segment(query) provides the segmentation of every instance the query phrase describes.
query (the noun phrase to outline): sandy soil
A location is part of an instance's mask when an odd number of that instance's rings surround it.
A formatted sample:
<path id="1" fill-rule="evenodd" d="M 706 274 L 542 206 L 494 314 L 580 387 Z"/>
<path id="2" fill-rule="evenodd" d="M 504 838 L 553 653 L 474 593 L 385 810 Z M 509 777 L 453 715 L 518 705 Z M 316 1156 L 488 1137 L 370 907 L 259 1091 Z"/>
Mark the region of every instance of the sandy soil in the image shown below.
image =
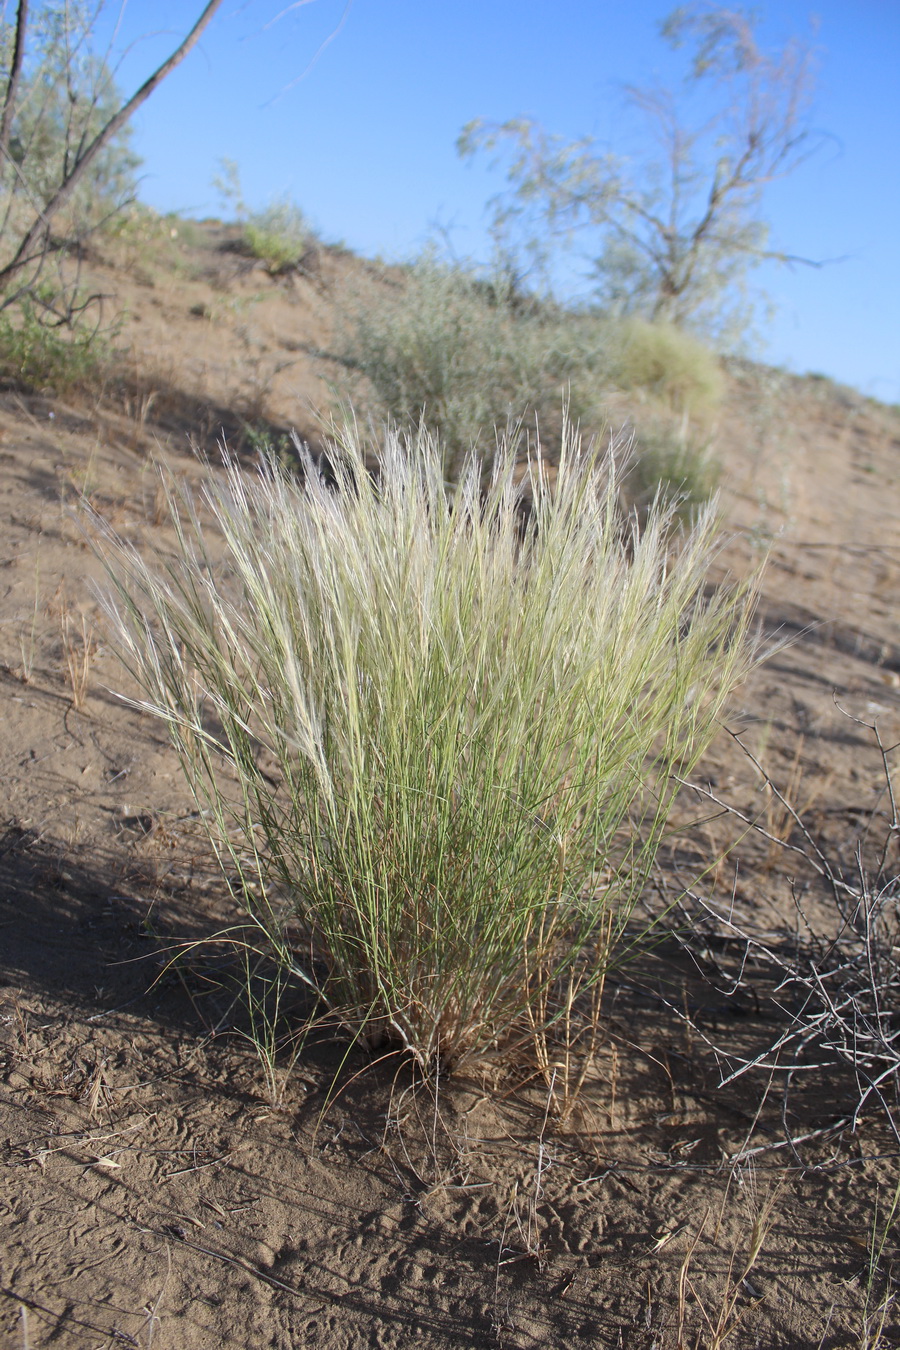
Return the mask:
<path id="1" fill-rule="evenodd" d="M 172 950 L 238 919 L 160 729 L 115 697 L 127 683 L 104 644 L 90 583 L 99 573 L 72 509 L 81 493 L 142 548 L 171 541 L 151 467 L 155 458 L 189 479 L 200 474 L 188 438 L 213 442 L 221 427 L 249 448 L 248 424 L 310 432 L 326 381 L 306 350 L 325 344 L 347 259 L 321 250 L 302 275 L 277 281 L 221 246 L 225 233 L 193 226 L 155 251 L 129 246 L 94 269 L 126 314 L 119 341 L 131 349 L 128 387 L 68 406 L 52 397 L 0 391 L 0 760 L 4 797 L 0 814 L 0 1334 L 1 1345 L 212 1350 L 216 1347 L 642 1347 L 716 1344 L 714 1329 L 736 1284 L 728 1346 L 831 1347 L 859 1344 L 897 1248 L 889 1238 L 881 1276 L 866 1279 L 875 1201 L 897 1183 L 897 1147 L 875 1110 L 837 1130 L 855 1101 L 852 1077 L 833 1066 L 792 1076 L 757 1073 L 720 1088 L 721 1054 L 750 1056 L 771 1041 L 780 1026 L 766 971 L 750 967 L 736 996 L 723 993 L 738 951 L 713 930 L 694 941 L 695 964 L 674 940 L 609 980 L 604 1039 L 577 1110 L 562 1129 L 547 1114 L 547 1091 L 523 1069 L 488 1063 L 434 1092 L 395 1060 L 371 1063 L 333 1036 L 310 1036 L 290 1074 L 283 1057 L 270 1082 L 250 1042 L 234 953 L 224 944 L 202 943 L 171 965 Z M 867 723 L 877 723 L 887 746 L 900 740 L 899 528 L 900 414 L 845 389 L 748 365 L 733 369 L 717 441 L 727 469 L 725 512 L 738 534 L 727 559 L 738 570 L 772 547 L 759 613 L 771 656 L 737 697 L 727 723 L 789 791 L 809 826 L 849 860 L 884 782 Z M 674 843 L 663 857 L 657 891 L 733 849 L 702 881 L 703 893 L 753 926 L 787 931 L 794 919 L 790 889 L 803 864 L 721 816 Z M 790 833 L 750 762 L 724 733 L 699 775 L 718 796 Z M 754 1270 L 739 1283 L 755 1217 L 772 1200 L 771 1224 Z M 889 1310 L 881 1344 L 900 1345 L 900 1319 Z M 282 1026 L 299 1025 L 304 1001 L 291 992 Z M 819 923 L 831 920 L 816 888 L 805 893 Z M 685 1329 L 679 1333 L 679 1272 L 683 1271 Z"/>

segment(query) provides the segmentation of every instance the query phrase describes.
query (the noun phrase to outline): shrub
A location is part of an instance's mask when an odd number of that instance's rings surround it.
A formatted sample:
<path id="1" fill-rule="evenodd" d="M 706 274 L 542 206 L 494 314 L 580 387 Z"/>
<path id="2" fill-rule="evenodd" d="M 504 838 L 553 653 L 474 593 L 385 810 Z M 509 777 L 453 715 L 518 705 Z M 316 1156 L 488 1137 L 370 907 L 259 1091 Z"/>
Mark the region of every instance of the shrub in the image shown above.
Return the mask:
<path id="1" fill-rule="evenodd" d="M 275 274 L 296 263 L 309 247 L 313 236 L 311 229 L 301 209 L 287 197 L 274 201 L 261 211 L 249 213 L 243 227 L 243 239 L 250 253 L 255 257 L 265 262 L 269 271 Z"/>
<path id="2" fill-rule="evenodd" d="M 101 385 L 109 369 L 109 350 L 106 340 L 93 329 L 78 325 L 62 325 L 43 322 L 34 300 L 26 298 L 20 302 L 18 315 L 13 309 L 0 312 L 0 374 L 31 391 L 52 393 L 64 397 L 76 390 L 95 390 Z"/>
<path id="3" fill-rule="evenodd" d="M 337 354 L 346 374 L 340 391 L 379 418 L 413 430 L 421 420 L 439 439 L 444 451 L 446 476 L 453 480 L 469 451 L 476 447 L 488 460 L 498 432 L 506 430 L 512 417 L 538 418 L 545 449 L 559 441 L 563 401 L 575 419 L 598 411 L 594 395 L 605 360 L 606 335 L 598 324 L 588 319 L 577 320 L 549 304 L 523 303 L 499 281 L 486 281 L 462 269 L 444 266 L 427 256 L 408 267 L 377 279 L 358 292 L 346 310 Z"/>
<path id="4" fill-rule="evenodd" d="M 241 245 L 251 256 L 263 260 L 273 275 L 297 263 L 314 239 L 313 232 L 302 210 L 287 196 L 275 199 L 260 212 L 251 211 L 244 199 L 237 162 L 224 158 L 221 163 L 221 174 L 214 178 L 213 185 L 235 215 L 242 227 Z"/>
<path id="5" fill-rule="evenodd" d="M 567 430 L 555 473 L 534 456 L 518 487 L 519 446 L 501 440 L 486 488 L 480 461 L 468 457 L 455 492 L 446 494 L 440 450 L 422 427 L 414 434 L 386 433 L 376 475 L 367 472 L 366 446 L 349 430 L 329 451 L 327 474 L 304 455 L 302 481 L 271 462 L 251 479 L 233 463 L 206 484 L 205 500 L 225 547 L 225 562 L 215 566 L 212 534 L 188 499 L 171 494 L 180 547 L 174 561 L 154 564 L 108 533 L 103 550 L 114 588 L 107 607 L 123 661 L 145 692 L 142 707 L 166 722 L 228 877 L 286 968 L 313 987 L 345 1025 L 372 1044 L 393 1042 L 430 1069 L 494 1047 L 546 1036 L 560 1017 L 576 1017 L 578 994 L 597 988 L 647 875 L 675 792 L 673 769 L 686 773 L 706 746 L 726 695 L 749 666 L 750 587 L 705 592 L 716 532 L 711 511 L 700 516 L 673 556 L 667 511 L 655 506 L 641 531 L 618 513 L 614 455 L 582 447 Z"/>
<path id="6" fill-rule="evenodd" d="M 505 431 L 513 414 L 538 423 L 545 450 L 552 453 L 561 436 L 563 405 L 572 418 L 598 430 L 606 422 L 605 397 L 615 388 L 639 390 L 683 417 L 705 418 L 721 397 L 723 380 L 716 358 L 696 340 L 670 326 L 610 319 L 598 313 L 576 312 L 511 291 L 501 280 L 485 280 L 463 269 L 444 266 L 427 257 L 404 269 L 370 283 L 347 308 L 337 356 L 346 371 L 341 390 L 380 418 L 412 428 L 422 419 L 446 449 L 445 471 L 451 480 L 473 446 L 489 458 L 497 431 Z"/>
<path id="7" fill-rule="evenodd" d="M 713 353 L 699 341 L 672 325 L 629 318 L 615 324 L 615 340 L 609 345 L 612 353 L 611 374 L 621 389 L 642 389 L 666 404 L 677 413 L 702 417 L 712 412 L 721 400 L 724 382 L 720 364 Z"/>
<path id="8" fill-rule="evenodd" d="M 789 940 L 775 942 L 771 935 L 693 893 L 695 930 L 707 932 L 710 919 L 730 939 L 737 939 L 755 969 L 772 977 L 773 1003 L 779 1023 L 768 1050 L 748 1058 L 716 1046 L 723 1084 L 752 1072 L 785 1073 L 784 1099 L 806 1077 L 826 1069 L 828 1088 L 836 1102 L 841 1088 L 832 1071 L 837 1065 L 849 1071 L 843 1085 L 852 1089 L 847 1117 L 842 1123 L 856 1129 L 864 1114 L 878 1111 L 900 1145 L 900 825 L 895 788 L 897 742 L 885 744 L 878 724 L 845 712 L 860 746 L 859 730 L 868 730 L 879 764 L 873 805 L 864 815 L 857 838 L 835 843 L 822 828 L 822 821 L 838 813 L 833 808 L 822 813 L 817 826 L 770 777 L 756 758 L 738 741 L 781 815 L 781 828 L 774 830 L 702 786 L 694 790 L 790 858 L 786 874 L 796 913 Z M 731 992 L 744 983 L 743 969 Z"/>

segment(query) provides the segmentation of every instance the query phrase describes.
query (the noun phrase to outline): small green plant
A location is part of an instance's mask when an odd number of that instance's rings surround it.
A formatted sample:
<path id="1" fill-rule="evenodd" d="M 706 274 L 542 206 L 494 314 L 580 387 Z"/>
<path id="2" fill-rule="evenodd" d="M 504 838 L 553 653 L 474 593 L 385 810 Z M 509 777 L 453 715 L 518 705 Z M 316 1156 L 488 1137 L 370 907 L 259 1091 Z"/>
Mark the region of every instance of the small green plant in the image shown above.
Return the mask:
<path id="1" fill-rule="evenodd" d="M 277 460 L 285 469 L 296 468 L 297 462 L 297 454 L 294 441 L 289 433 L 276 431 L 264 423 L 251 423 L 245 424 L 242 430 L 243 445 L 247 450 L 263 458 L 271 458 Z"/>
<path id="2" fill-rule="evenodd" d="M 752 586 L 705 592 L 717 531 L 711 509 L 675 542 L 668 509 L 657 503 L 640 529 L 620 514 L 614 453 L 583 447 L 568 428 L 552 474 L 536 450 L 522 475 L 519 443 L 501 439 L 486 483 L 482 461 L 470 455 L 451 494 L 446 491 L 441 449 L 422 427 L 409 435 L 390 431 L 376 448 L 348 429 L 328 450 L 326 472 L 298 445 L 302 474 L 290 476 L 270 461 L 254 479 L 232 463 L 204 489 L 215 527 L 204 526 L 184 490 L 169 497 L 180 546 L 172 563 L 149 563 L 107 531 L 102 549 L 114 589 L 106 608 L 122 660 L 144 691 L 142 706 L 167 725 L 225 872 L 283 969 L 311 986 L 342 1023 L 365 1042 L 405 1048 L 428 1072 L 495 1047 L 541 1047 L 560 1021 L 570 1026 L 599 984 L 647 877 L 677 785 L 709 741 L 727 693 L 749 668 Z"/>
<path id="3" fill-rule="evenodd" d="M 32 392 L 49 392 L 64 397 L 76 390 L 97 390 L 108 372 L 109 352 L 107 339 L 93 328 L 82 324 L 60 325 L 46 321 L 39 306 L 26 296 L 21 302 L 18 313 L 13 310 L 0 310 L 0 374 Z"/>
<path id="4" fill-rule="evenodd" d="M 313 237 L 311 229 L 302 210 L 286 196 L 272 202 L 260 212 L 251 213 L 244 224 L 244 240 L 253 256 L 265 262 L 269 271 L 275 275 L 288 267 L 296 264 L 309 247 Z"/>
<path id="5" fill-rule="evenodd" d="M 298 263 L 313 241 L 314 233 L 301 208 L 287 195 L 274 199 L 261 211 L 251 211 L 243 197 L 238 167 L 234 161 L 225 159 L 221 162 L 222 174 L 214 180 L 214 185 L 233 210 L 242 227 L 242 242 L 250 255 L 264 262 L 273 276 Z"/>

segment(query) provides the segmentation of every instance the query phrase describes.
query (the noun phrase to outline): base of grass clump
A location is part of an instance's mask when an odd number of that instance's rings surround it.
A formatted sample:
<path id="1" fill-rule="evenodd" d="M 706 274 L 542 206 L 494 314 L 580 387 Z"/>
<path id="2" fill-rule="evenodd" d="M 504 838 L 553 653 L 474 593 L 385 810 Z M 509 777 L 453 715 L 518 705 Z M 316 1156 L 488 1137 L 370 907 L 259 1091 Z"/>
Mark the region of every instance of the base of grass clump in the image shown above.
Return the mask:
<path id="1" fill-rule="evenodd" d="M 145 691 L 144 707 L 166 723 L 224 869 L 284 968 L 312 986 L 354 1035 L 404 1047 L 429 1071 L 499 1046 L 530 1044 L 542 1064 L 558 1031 L 577 1040 L 579 1018 L 592 1019 L 612 951 L 646 880 L 674 794 L 673 770 L 687 773 L 709 741 L 726 695 L 748 669 L 751 589 L 744 585 L 705 594 L 717 529 L 709 509 L 675 540 L 670 508 L 654 505 L 641 528 L 620 512 L 614 453 L 583 446 L 568 428 L 552 483 L 537 449 L 522 472 L 516 443 L 500 443 L 486 485 L 481 462 L 470 456 L 452 493 L 445 489 L 441 447 L 423 429 L 367 447 L 349 430 L 328 451 L 328 479 L 305 453 L 302 480 L 269 463 L 253 477 L 231 462 L 204 490 L 214 524 L 203 527 L 190 501 L 172 489 L 170 507 L 179 525 L 180 554 L 174 562 L 147 563 L 107 532 L 103 547 L 114 588 L 109 610 L 123 661 Z"/>

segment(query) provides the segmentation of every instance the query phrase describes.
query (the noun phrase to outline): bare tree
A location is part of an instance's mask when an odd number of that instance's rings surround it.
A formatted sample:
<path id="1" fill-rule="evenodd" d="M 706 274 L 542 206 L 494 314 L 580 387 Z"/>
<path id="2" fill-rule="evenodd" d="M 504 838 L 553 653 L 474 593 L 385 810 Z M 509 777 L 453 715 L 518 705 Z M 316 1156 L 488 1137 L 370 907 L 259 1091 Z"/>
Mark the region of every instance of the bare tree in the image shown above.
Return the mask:
<path id="1" fill-rule="evenodd" d="M 223 0 L 209 0 L 171 53 L 126 100 L 117 98 L 107 65 L 92 55 L 89 44 L 103 4 L 86 11 L 71 3 L 39 14 L 44 30 L 32 23 L 29 0 L 18 0 L 14 24 L 5 26 L 0 53 L 0 88 L 3 92 L 0 119 L 0 310 L 37 294 L 44 268 L 53 250 L 52 226 L 126 127 L 133 114 L 192 49 Z M 57 23 L 54 73 L 63 92 L 53 100 L 45 78 L 36 93 L 27 78 L 29 60 L 46 54 L 48 16 Z M 59 319 L 71 319 L 76 307 L 70 294 L 58 309 L 51 298 L 49 305 Z M 14 135 L 18 121 L 28 122 L 29 134 L 25 138 Z M 55 155 L 47 153 L 48 138 L 54 141 Z"/>
<path id="2" fill-rule="evenodd" d="M 28 0 L 19 0 L 11 60 L 8 75 L 2 115 L 0 122 L 0 162 L 5 161 L 7 157 L 10 131 L 12 120 L 15 110 L 24 56 L 28 8 Z"/>
<path id="3" fill-rule="evenodd" d="M 736 322 L 735 293 L 751 267 L 765 261 L 821 265 L 771 247 L 761 209 L 765 187 L 794 171 L 818 149 L 824 139 L 808 124 L 813 83 L 811 48 L 795 39 L 773 54 L 760 49 L 752 14 L 702 3 L 677 8 L 661 25 L 661 35 L 672 47 L 692 47 L 687 92 L 713 93 L 717 111 L 692 125 L 682 110 L 682 100 L 668 89 L 628 87 L 627 97 L 651 130 L 655 149 L 640 163 L 602 149 L 589 137 L 567 143 L 526 118 L 495 124 L 477 120 L 465 126 L 457 146 L 464 157 L 484 149 L 505 165 L 510 192 L 494 200 L 493 226 L 499 246 L 507 254 L 522 248 L 544 267 L 553 246 L 585 231 L 594 242 L 593 273 L 602 303 L 618 313 L 635 313 L 721 336 Z"/>

